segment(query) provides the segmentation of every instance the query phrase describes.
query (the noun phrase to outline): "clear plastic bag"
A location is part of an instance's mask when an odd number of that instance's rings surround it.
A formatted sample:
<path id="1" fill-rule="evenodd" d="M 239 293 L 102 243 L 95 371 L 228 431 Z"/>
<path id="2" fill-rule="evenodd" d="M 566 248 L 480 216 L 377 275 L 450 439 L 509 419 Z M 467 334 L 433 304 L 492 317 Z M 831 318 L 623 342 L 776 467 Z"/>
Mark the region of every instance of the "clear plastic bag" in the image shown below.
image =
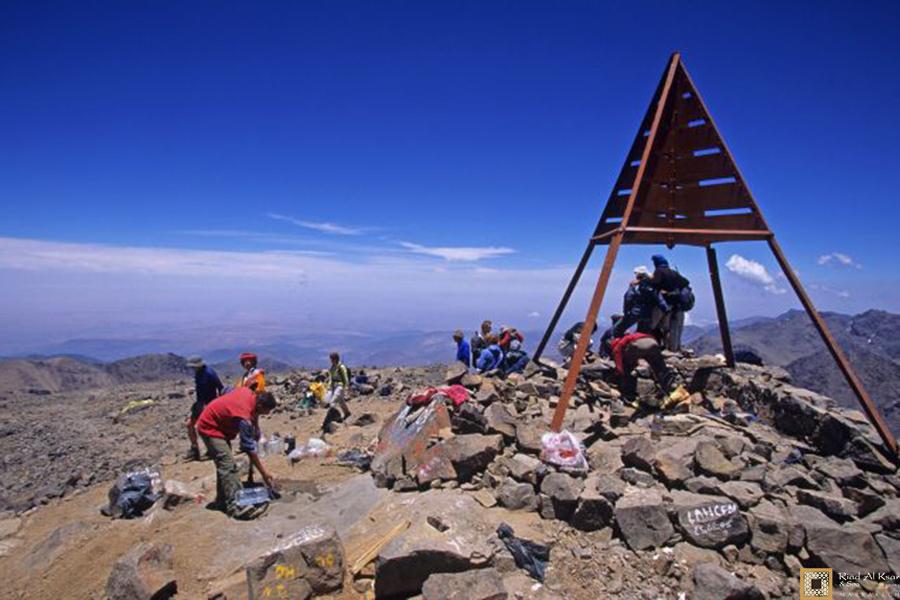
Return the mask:
<path id="1" fill-rule="evenodd" d="M 545 433 L 541 439 L 542 447 L 540 457 L 543 462 L 556 466 L 564 470 L 576 472 L 586 472 L 588 468 L 584 446 L 570 431 L 564 430 L 558 433 L 552 432 Z"/>

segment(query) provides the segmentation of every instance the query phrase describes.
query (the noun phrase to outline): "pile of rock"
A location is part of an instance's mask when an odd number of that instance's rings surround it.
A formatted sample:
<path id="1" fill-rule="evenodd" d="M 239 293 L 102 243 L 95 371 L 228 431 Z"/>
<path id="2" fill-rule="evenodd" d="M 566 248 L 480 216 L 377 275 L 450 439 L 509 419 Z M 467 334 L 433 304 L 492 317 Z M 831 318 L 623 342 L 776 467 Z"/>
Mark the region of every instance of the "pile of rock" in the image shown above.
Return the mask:
<path id="1" fill-rule="evenodd" d="M 744 365 L 725 371 L 716 359 L 671 355 L 668 361 L 695 392 L 679 414 L 645 414 L 638 407 L 621 406 L 612 364 L 601 359 L 586 366 L 563 425 L 584 443 L 590 466 L 588 473 L 568 473 L 540 460 L 541 436 L 548 428 L 566 370 L 531 365 L 526 373 L 502 379 L 469 374 L 455 366 L 447 374 L 447 383 L 459 383 L 471 390 L 471 400 L 455 408 L 438 401 L 419 409 L 404 408 L 383 428 L 372 468 L 376 483 L 400 491 L 461 488 L 483 506 L 499 505 L 514 511 L 537 511 L 542 518 L 562 521 L 581 533 L 607 531 L 610 538 L 623 542 L 633 552 L 676 550 L 681 555 L 711 552 L 734 571 L 753 570 L 760 580 L 782 582 L 763 591 L 774 596 L 794 594 L 799 566 L 827 566 L 839 571 L 900 571 L 900 478 L 862 413 L 838 408 L 828 398 L 791 386 L 784 370 Z M 716 566 L 694 569 L 681 583 L 701 597 L 762 597 L 761 592 Z M 645 372 L 638 389 L 642 395 L 656 392 Z"/>

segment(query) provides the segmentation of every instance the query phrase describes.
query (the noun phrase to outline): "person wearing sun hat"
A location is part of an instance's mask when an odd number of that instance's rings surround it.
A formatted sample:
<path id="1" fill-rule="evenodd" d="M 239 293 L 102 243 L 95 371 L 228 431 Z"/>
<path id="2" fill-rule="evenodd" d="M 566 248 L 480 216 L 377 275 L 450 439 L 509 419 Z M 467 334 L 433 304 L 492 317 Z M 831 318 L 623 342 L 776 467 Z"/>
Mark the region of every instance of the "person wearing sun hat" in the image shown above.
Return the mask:
<path id="1" fill-rule="evenodd" d="M 646 266 L 640 265 L 633 270 L 634 278 L 625 294 L 623 301 L 623 318 L 616 322 L 613 337 L 618 338 L 624 336 L 628 329 L 637 323 L 637 331 L 641 333 L 653 333 L 653 321 L 654 309 L 658 309 L 664 313 L 668 312 L 669 308 L 662 296 L 650 283 L 651 276 Z"/>
<path id="2" fill-rule="evenodd" d="M 194 371 L 195 379 L 195 398 L 189 415 L 185 423 L 191 447 L 186 456 L 187 460 L 200 460 L 200 454 L 196 429 L 197 421 L 206 405 L 223 393 L 224 387 L 220 379 L 213 369 L 205 364 L 201 356 L 194 355 L 187 359 L 187 367 Z"/>

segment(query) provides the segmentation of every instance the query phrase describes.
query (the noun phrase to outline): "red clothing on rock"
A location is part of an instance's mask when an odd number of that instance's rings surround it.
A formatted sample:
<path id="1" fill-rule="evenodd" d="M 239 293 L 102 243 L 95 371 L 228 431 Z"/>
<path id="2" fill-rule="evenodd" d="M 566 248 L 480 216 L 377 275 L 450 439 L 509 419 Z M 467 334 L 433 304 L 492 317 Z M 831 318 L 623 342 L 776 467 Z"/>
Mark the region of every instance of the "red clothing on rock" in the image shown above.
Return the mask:
<path id="1" fill-rule="evenodd" d="M 643 333 L 632 333 L 611 341 L 611 348 L 617 370 L 621 374 L 625 374 L 623 358 L 623 352 L 626 346 L 632 342 L 639 339 L 653 337 L 651 335 Z"/>
<path id="2" fill-rule="evenodd" d="M 238 436 L 240 422 L 246 420 L 256 426 L 258 417 L 256 410 L 256 394 L 250 388 L 240 388 L 215 399 L 205 407 L 197 422 L 197 430 L 199 434 L 209 437 L 231 440 Z"/>

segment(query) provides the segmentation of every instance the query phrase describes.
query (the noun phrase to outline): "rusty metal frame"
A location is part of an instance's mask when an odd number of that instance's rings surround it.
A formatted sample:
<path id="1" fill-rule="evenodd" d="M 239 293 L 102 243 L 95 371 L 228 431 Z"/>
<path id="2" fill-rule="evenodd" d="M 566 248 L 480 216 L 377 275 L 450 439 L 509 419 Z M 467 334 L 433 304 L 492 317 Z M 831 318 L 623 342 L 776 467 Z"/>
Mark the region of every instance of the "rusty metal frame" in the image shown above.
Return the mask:
<path id="1" fill-rule="evenodd" d="M 722 343 L 728 367 L 735 366 L 734 356 L 715 250 L 712 246 L 714 242 L 765 240 L 825 344 L 885 445 L 894 455 L 898 454 L 897 442 L 880 412 L 869 396 L 847 358 L 834 339 L 781 250 L 708 110 L 677 53 L 670 58 L 659 85 L 606 206 L 544 335 L 534 355 L 534 360 L 539 361 L 583 273 L 596 245 L 608 245 L 605 257 L 584 323 L 585 331 L 593 331 L 620 247 L 624 244 L 664 244 L 670 247 L 678 243 L 705 247 Z M 634 226 L 629 223 L 636 209 L 646 198 L 650 182 L 646 172 L 660 139 L 660 127 L 668 108 L 673 124 L 675 120 L 673 90 L 676 74 L 680 74 L 689 92 L 695 96 L 702 113 L 712 129 L 710 137 L 720 143 L 724 161 L 733 168 L 735 182 L 745 194 L 744 200 L 754 219 L 755 229 L 652 227 Z M 551 424 L 552 431 L 560 431 L 571 397 L 574 392 L 591 336 L 582 334 L 577 343 Z M 620 222 L 613 224 L 609 217 L 616 212 L 610 206 L 621 199 L 616 188 L 628 179 L 626 171 L 633 166 L 634 150 L 642 145 L 641 157 Z M 652 113 L 652 123 L 647 131 L 646 125 Z M 663 133 L 662 140 L 669 134 L 670 129 Z M 671 155 L 662 157 L 674 161 Z M 655 163 L 649 170 L 656 170 Z"/>

